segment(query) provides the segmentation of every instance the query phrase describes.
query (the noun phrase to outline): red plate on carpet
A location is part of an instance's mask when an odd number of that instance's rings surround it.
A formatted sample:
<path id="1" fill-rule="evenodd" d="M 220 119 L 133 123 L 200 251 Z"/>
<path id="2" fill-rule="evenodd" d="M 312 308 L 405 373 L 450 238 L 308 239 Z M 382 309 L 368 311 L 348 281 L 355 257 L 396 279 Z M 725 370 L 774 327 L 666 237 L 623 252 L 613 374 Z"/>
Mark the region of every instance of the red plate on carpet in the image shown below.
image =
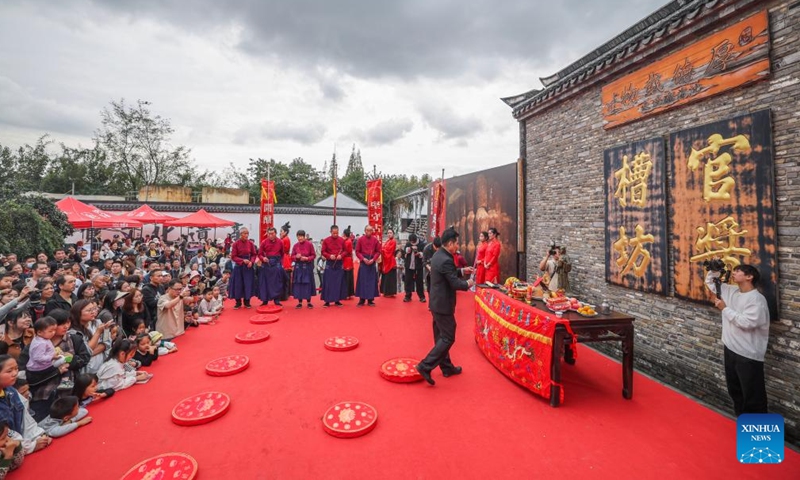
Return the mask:
<path id="1" fill-rule="evenodd" d="M 184 453 L 173 452 L 163 454 L 150 458 L 139 463 L 130 469 L 122 478 L 122 480 L 140 480 L 171 479 L 190 480 L 195 478 L 198 470 L 198 466 L 195 459 L 189 455 Z"/>
<path id="2" fill-rule="evenodd" d="M 178 403 L 173 409 L 172 414 L 173 422 L 180 425 L 189 426 L 201 425 L 217 419 L 224 415 L 229 409 L 231 401 L 227 394 L 219 392 L 204 392 L 187 398 Z"/>
<path id="3" fill-rule="evenodd" d="M 350 336 L 336 336 L 328 338 L 325 342 L 325 348 L 334 351 L 348 351 L 357 348 L 359 341 L 356 337 Z"/>
<path id="4" fill-rule="evenodd" d="M 279 315 L 269 314 L 258 314 L 260 315 L 255 315 L 250 318 L 250 323 L 257 324 L 268 324 L 277 322 L 279 319 Z"/>
<path id="5" fill-rule="evenodd" d="M 259 343 L 265 341 L 269 338 L 270 334 L 267 330 L 258 330 L 256 331 L 250 331 L 238 333 L 235 337 L 235 341 L 238 343 L 248 344 Z"/>
<path id="6" fill-rule="evenodd" d="M 401 383 L 409 383 L 423 380 L 423 378 L 415 368 L 419 361 L 415 359 L 402 357 L 389 360 L 383 363 L 380 370 L 380 375 L 385 379 L 392 382 Z"/>
<path id="7" fill-rule="evenodd" d="M 243 371 L 249 367 L 249 357 L 242 355 L 231 355 L 213 360 L 206 365 L 206 374 L 213 376 L 229 376 Z"/>
<path id="8" fill-rule="evenodd" d="M 376 409 L 368 404 L 361 402 L 348 401 L 335 404 L 326 411 L 322 419 L 324 428 L 326 432 L 333 436 L 341 438 L 353 438 L 362 436 L 368 433 L 374 429 L 376 425 L 378 416 Z"/>
<path id="9" fill-rule="evenodd" d="M 271 305 L 267 305 L 265 306 L 261 306 L 257 307 L 256 311 L 259 313 L 264 314 L 270 314 L 279 313 L 283 311 L 283 307 L 281 306 Z"/>

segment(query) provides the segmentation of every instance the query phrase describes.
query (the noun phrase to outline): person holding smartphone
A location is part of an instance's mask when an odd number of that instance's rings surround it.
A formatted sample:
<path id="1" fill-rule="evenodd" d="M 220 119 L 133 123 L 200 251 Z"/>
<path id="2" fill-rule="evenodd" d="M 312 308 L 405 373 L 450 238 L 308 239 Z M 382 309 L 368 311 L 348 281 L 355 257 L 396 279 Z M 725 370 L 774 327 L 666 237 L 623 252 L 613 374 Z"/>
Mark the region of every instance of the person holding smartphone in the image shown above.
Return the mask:
<path id="1" fill-rule="evenodd" d="M 156 330 L 163 334 L 165 340 L 170 340 L 185 333 L 184 318 L 184 299 L 190 295 L 190 289 L 182 284 L 179 280 L 171 280 L 164 294 L 160 296 L 158 300 Z"/>

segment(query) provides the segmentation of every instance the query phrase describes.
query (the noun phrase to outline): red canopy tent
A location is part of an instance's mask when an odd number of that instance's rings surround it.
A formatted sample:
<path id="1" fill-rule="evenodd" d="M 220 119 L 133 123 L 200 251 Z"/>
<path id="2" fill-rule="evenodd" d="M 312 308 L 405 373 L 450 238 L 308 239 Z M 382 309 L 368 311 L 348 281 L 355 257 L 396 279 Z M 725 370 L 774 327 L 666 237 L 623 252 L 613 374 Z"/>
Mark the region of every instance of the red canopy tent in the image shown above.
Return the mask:
<path id="1" fill-rule="evenodd" d="M 211 228 L 233 226 L 235 222 L 223 219 L 210 214 L 205 209 L 201 209 L 195 213 L 182 218 L 177 219 L 164 222 L 164 226 L 183 227 L 206 227 Z"/>
<path id="2" fill-rule="evenodd" d="M 73 197 L 68 196 L 54 204 L 66 214 L 69 222 L 74 228 L 79 229 L 123 228 L 141 227 L 143 223 L 135 219 L 127 219 L 111 214 L 93 206 L 81 202 Z"/>
<path id="3" fill-rule="evenodd" d="M 163 224 L 168 221 L 175 220 L 178 218 L 157 211 L 146 204 L 144 204 L 137 209 L 119 215 L 120 218 L 136 220 L 144 224 Z"/>

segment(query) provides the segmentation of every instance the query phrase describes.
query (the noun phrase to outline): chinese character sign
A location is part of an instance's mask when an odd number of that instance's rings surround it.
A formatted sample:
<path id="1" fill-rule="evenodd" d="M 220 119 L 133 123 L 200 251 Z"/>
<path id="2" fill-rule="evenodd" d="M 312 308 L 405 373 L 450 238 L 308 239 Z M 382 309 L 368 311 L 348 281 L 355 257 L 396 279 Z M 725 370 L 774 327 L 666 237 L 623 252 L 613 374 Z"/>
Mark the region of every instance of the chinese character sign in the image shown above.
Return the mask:
<path id="1" fill-rule="evenodd" d="M 374 228 L 374 234 L 380 239 L 382 239 L 383 225 L 383 214 L 382 179 L 377 179 L 367 182 L 366 198 L 368 209 L 368 224 Z"/>
<path id="2" fill-rule="evenodd" d="M 604 153 L 606 208 L 606 280 L 610 283 L 645 292 L 666 294 L 668 287 L 668 265 L 667 261 L 668 241 L 666 226 L 665 157 L 664 141 L 659 137 L 607 149 Z"/>
<path id="3" fill-rule="evenodd" d="M 267 236 L 267 230 L 274 226 L 274 207 L 277 200 L 276 197 L 274 185 L 274 181 L 268 181 L 262 178 L 261 181 L 261 195 L 259 239 L 259 244 L 265 240 Z"/>
<path id="4" fill-rule="evenodd" d="M 708 302 L 709 294 L 705 288 L 702 262 L 714 258 L 722 260 L 729 269 L 744 263 L 754 265 L 761 273 L 761 289 L 768 301 L 772 318 L 777 318 L 777 242 L 770 111 L 765 110 L 746 115 L 670 134 L 670 149 L 672 153 L 672 174 L 670 178 L 671 227 L 675 267 L 674 272 L 675 295 L 681 298 Z"/>
<path id="5" fill-rule="evenodd" d="M 770 71 L 768 13 L 763 10 L 725 29 L 698 40 L 669 56 L 649 64 L 604 86 L 602 90 L 602 110 L 606 129 L 611 128 L 712 96 L 737 87 L 768 78 Z"/>

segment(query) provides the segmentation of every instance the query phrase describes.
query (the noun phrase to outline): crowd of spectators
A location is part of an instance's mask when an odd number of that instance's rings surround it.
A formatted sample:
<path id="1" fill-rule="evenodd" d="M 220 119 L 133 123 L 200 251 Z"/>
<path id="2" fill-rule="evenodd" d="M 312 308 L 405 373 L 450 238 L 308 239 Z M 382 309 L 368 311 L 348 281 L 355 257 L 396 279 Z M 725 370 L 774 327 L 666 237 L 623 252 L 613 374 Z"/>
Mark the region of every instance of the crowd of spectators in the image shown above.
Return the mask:
<path id="1" fill-rule="evenodd" d="M 229 243 L 206 241 L 190 252 L 184 239 L 167 245 L 157 238 L 136 240 L 115 238 L 85 246 L 81 243 L 53 252 L 22 258 L 13 253 L 0 255 L 0 480 L 20 466 L 26 456 L 48 447 L 54 440 L 92 422 L 89 410 L 94 402 L 107 401 L 117 392 L 149 381 L 153 375 L 145 370 L 161 357 L 178 351 L 178 338 L 187 328 L 215 322 L 221 312 L 230 274 Z"/>

